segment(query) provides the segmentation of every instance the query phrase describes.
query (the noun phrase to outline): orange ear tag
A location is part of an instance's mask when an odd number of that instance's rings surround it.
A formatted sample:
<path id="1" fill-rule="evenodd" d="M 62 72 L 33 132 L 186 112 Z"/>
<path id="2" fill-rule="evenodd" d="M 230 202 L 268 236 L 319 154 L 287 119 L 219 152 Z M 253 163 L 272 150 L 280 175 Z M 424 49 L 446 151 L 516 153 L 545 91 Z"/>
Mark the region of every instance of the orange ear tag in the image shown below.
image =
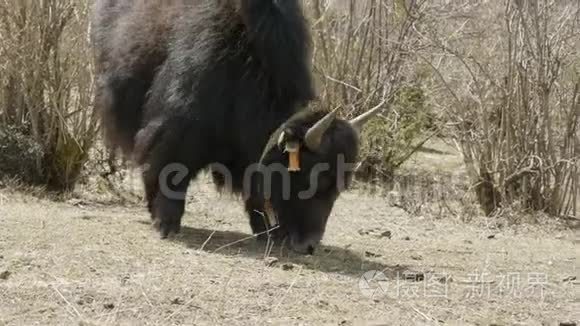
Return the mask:
<path id="1" fill-rule="evenodd" d="M 300 170 L 300 145 L 294 142 L 290 142 L 286 144 L 285 151 L 289 153 L 289 156 L 288 171 L 293 172 L 301 171 Z"/>

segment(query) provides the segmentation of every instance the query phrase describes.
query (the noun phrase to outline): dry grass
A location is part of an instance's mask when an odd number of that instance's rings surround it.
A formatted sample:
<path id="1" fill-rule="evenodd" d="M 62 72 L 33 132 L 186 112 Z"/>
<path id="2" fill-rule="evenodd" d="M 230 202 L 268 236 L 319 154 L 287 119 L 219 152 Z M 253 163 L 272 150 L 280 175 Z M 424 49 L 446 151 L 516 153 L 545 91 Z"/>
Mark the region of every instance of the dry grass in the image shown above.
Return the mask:
<path id="1" fill-rule="evenodd" d="M 578 234 L 554 224 L 513 228 L 484 223 L 467 225 L 447 220 L 411 217 L 402 210 L 390 207 L 380 198 L 352 192 L 340 199 L 332 217 L 323 247 L 312 257 L 296 256 L 276 248 L 269 253 L 280 260 L 270 266 L 265 263 L 266 249 L 250 240 L 228 245 L 248 236 L 249 228 L 239 203 L 218 196 L 210 189 L 209 180 L 201 180 L 192 191 L 183 234 L 171 241 L 161 241 L 148 224 L 148 216 L 144 209 L 100 204 L 82 200 L 61 204 L 4 191 L 0 193 L 4 201 L 0 208 L 3 221 L 0 225 L 0 272 L 10 272 L 6 280 L 0 280 L 0 324 L 71 324 L 94 325 L 117 324 L 227 324 L 231 325 L 274 324 L 278 325 L 317 324 L 351 325 L 386 324 L 416 325 L 442 322 L 450 325 L 501 324 L 552 325 L 561 321 L 580 321 L 579 307 L 574 298 L 575 285 L 564 280 L 576 275 Z M 529 272 L 547 276 L 542 301 L 538 290 L 526 297 L 498 291 L 509 288 L 500 279 L 509 273 L 520 273 L 521 283 L 516 289 L 527 288 Z M 358 286 L 361 275 L 368 270 L 380 270 L 390 278 L 387 295 L 379 293 L 373 298 L 364 297 Z M 405 271 L 420 272 L 427 277 L 451 277 L 445 298 L 424 295 L 423 286 L 428 283 L 405 280 L 402 276 Z M 489 272 L 485 282 L 472 280 L 471 273 Z M 488 286 L 491 290 L 491 295 L 468 295 Z M 394 291 L 397 284 L 404 290 L 418 290 L 418 294 Z M 391 238 L 376 236 L 383 231 L 391 231 Z"/>

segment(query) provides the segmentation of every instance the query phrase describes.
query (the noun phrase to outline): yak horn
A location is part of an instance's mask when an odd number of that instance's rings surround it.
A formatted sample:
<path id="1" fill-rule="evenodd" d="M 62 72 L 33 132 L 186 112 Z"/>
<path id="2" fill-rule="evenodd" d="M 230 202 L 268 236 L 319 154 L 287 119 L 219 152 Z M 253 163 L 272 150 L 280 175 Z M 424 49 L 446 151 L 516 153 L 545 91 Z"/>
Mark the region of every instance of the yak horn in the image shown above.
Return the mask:
<path id="1" fill-rule="evenodd" d="M 381 103 L 368 111 L 349 121 L 349 122 L 353 128 L 360 132 L 365 124 L 381 112 L 386 101 L 382 101 Z"/>
<path id="2" fill-rule="evenodd" d="M 333 121 L 335 120 L 337 111 L 340 108 L 336 108 L 320 120 L 308 130 L 305 136 L 304 140 L 307 147 L 312 151 L 317 151 L 321 144 L 323 136 L 330 126 Z"/>

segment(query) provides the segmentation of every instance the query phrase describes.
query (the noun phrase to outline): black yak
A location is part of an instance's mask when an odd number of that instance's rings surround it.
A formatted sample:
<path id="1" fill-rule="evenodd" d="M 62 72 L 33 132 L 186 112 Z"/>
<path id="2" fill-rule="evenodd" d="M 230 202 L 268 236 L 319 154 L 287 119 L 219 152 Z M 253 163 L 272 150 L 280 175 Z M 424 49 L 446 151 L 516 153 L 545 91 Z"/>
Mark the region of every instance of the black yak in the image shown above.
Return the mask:
<path id="1" fill-rule="evenodd" d="M 336 112 L 324 113 L 305 109 L 315 98 L 311 70 L 310 36 L 299 0 L 94 0 L 91 22 L 91 41 L 94 47 L 97 79 L 95 107 L 101 115 L 106 142 L 112 150 L 119 149 L 143 168 L 143 180 L 148 208 L 154 223 L 163 237 L 179 231 L 185 203 L 184 195 L 191 180 L 202 170 L 213 167 L 214 181 L 220 187 L 229 186 L 234 193 L 243 194 L 253 233 L 260 235 L 275 225 L 264 216 L 277 217 L 276 235 L 289 238 L 291 247 L 298 252 L 309 253 L 322 238 L 329 214 L 342 188 L 339 179 L 350 180 L 351 171 L 339 172 L 339 157 L 345 164 L 353 164 L 358 154 L 358 128 L 374 114 L 376 110 L 349 122 L 334 117 Z M 274 173 L 265 174 L 263 167 L 285 166 Z M 258 162 L 260 167 L 249 179 L 247 171 Z M 310 189 L 309 195 L 299 196 Z"/>

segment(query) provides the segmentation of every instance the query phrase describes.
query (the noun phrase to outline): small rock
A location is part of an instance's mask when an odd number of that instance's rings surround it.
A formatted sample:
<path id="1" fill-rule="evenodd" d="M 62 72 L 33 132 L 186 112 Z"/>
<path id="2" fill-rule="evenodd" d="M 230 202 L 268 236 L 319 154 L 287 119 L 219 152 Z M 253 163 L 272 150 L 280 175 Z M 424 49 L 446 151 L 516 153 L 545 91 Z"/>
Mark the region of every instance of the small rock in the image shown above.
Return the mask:
<path id="1" fill-rule="evenodd" d="M 418 255 L 413 255 L 412 254 L 411 259 L 418 261 L 422 260 L 423 259 L 422 256 Z"/>
<path id="2" fill-rule="evenodd" d="M 560 321 L 559 326 L 577 326 L 577 323 L 573 322 L 561 322 Z"/>
<path id="3" fill-rule="evenodd" d="M 382 232 L 380 235 L 382 238 L 386 238 L 391 239 L 392 235 L 392 232 L 387 230 L 387 231 Z"/>
<path id="4" fill-rule="evenodd" d="M 126 285 L 130 279 L 130 276 L 126 275 L 124 275 L 121 279 L 121 283 L 122 285 Z"/>
<path id="5" fill-rule="evenodd" d="M 92 296 L 88 295 L 84 295 L 79 299 L 75 302 L 80 306 L 87 304 L 90 304 L 94 302 L 94 298 Z"/>
<path id="6" fill-rule="evenodd" d="M 271 267 L 278 263 L 279 259 L 275 257 L 267 257 L 264 261 L 264 262 L 266 266 Z"/>
<path id="7" fill-rule="evenodd" d="M 177 297 L 171 300 L 171 304 L 176 305 L 183 305 L 184 303 L 184 302 L 181 298 Z"/>
<path id="8" fill-rule="evenodd" d="M 282 268 L 284 271 L 288 271 L 294 269 L 294 265 L 290 263 L 286 263 L 282 265 Z"/>
<path id="9" fill-rule="evenodd" d="M 12 272 L 5 270 L 7 271 L 4 271 L 0 272 L 0 280 L 6 280 L 10 277 L 11 273 Z"/>
<path id="10" fill-rule="evenodd" d="M 73 198 L 69 200 L 68 199 L 67 203 L 73 206 L 74 206 L 82 208 L 87 204 L 82 200 L 77 198 Z"/>
<path id="11" fill-rule="evenodd" d="M 382 257 L 382 255 L 374 253 L 369 251 L 365 251 L 365 257 L 369 257 L 370 259 L 370 257 L 377 258 Z"/>
<path id="12" fill-rule="evenodd" d="M 378 238 L 386 238 L 390 239 L 392 235 L 392 232 L 388 230 L 381 230 L 377 228 L 373 228 L 369 229 L 361 229 L 358 231 L 359 235 L 367 236 L 366 235 L 372 236 Z"/>
<path id="13" fill-rule="evenodd" d="M 408 241 L 412 240 L 411 239 L 409 236 L 405 236 L 403 239 L 403 240 Z"/>
<path id="14" fill-rule="evenodd" d="M 114 309 L 115 307 L 116 306 L 112 303 L 105 303 L 103 306 L 105 309 L 110 310 Z"/>
<path id="15" fill-rule="evenodd" d="M 495 234 L 487 236 L 487 239 L 495 239 L 496 237 L 496 235 Z"/>
<path id="16" fill-rule="evenodd" d="M 359 229 L 358 231 L 359 235 L 368 235 L 370 232 L 370 230 L 364 229 Z"/>
<path id="17" fill-rule="evenodd" d="M 565 277 L 567 278 L 563 279 L 563 282 L 571 282 L 577 280 L 577 277 L 575 276 L 568 276 L 570 277 Z"/>

